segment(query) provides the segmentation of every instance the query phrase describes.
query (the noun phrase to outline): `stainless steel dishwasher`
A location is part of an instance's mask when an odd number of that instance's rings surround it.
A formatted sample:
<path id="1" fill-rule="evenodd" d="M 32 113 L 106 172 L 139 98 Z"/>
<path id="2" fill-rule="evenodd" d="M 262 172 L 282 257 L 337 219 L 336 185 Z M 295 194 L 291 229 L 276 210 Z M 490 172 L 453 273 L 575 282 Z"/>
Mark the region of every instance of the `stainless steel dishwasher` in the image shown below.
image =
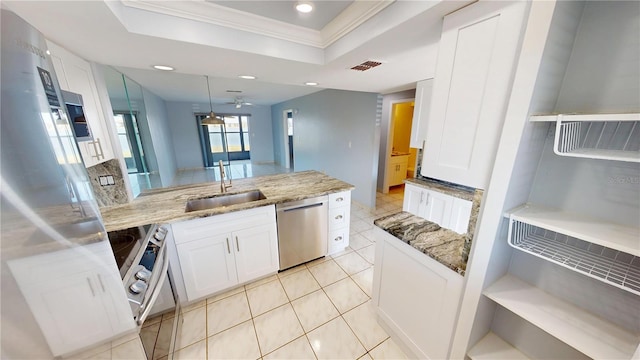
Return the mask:
<path id="1" fill-rule="evenodd" d="M 276 205 L 277 226 L 278 230 L 280 271 L 294 266 L 326 255 L 327 251 L 328 213 L 328 196 L 323 196 L 296 201 Z"/>

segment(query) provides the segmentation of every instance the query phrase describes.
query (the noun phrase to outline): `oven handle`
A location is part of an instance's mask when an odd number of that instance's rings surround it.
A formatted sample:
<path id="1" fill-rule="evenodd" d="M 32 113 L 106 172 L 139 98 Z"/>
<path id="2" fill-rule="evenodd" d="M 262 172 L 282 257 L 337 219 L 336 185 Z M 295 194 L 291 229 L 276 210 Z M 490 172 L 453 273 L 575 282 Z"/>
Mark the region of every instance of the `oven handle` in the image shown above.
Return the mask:
<path id="1" fill-rule="evenodd" d="M 151 296 L 147 297 L 147 301 L 142 303 L 141 305 L 142 312 L 137 320 L 137 325 L 140 326 L 143 324 L 150 312 L 161 290 L 163 284 L 166 279 L 168 270 L 169 260 L 167 255 L 166 246 L 161 247 L 162 259 L 162 268 L 158 280 L 155 285 L 152 291 Z"/>

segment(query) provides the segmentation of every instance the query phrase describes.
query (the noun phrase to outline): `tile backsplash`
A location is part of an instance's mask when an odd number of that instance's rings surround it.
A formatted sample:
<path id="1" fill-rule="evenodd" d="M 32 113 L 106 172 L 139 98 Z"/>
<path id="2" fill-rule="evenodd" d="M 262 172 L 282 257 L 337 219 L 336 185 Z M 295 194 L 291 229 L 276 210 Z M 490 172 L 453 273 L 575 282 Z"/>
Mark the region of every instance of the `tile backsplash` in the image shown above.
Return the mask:
<path id="1" fill-rule="evenodd" d="M 127 193 L 122 172 L 117 159 L 112 159 L 88 168 L 87 169 L 93 191 L 97 202 L 100 207 L 129 203 L 129 199 Z"/>

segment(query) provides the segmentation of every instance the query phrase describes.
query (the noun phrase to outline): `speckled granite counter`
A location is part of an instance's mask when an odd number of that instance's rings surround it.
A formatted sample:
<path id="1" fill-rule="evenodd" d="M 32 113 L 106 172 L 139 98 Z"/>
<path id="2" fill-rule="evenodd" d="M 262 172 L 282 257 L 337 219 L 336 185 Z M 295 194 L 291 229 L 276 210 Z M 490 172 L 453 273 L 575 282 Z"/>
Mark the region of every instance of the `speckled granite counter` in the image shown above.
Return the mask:
<path id="1" fill-rule="evenodd" d="M 474 197 L 474 189 L 463 186 L 439 181 L 430 179 L 407 178 L 403 182 L 419 186 L 428 189 L 440 192 L 448 195 L 456 197 L 464 200 L 473 201 Z"/>
<path id="2" fill-rule="evenodd" d="M 353 190 L 354 186 L 316 171 L 299 172 L 273 175 L 245 179 L 233 180 L 233 185 L 227 192 L 236 193 L 259 189 L 265 195 L 266 199 L 247 203 L 185 213 L 185 207 L 188 200 L 207 197 L 220 194 L 220 182 L 214 182 L 159 189 L 148 193 L 127 204 L 100 208 L 107 232 L 153 223 L 168 223 L 204 217 L 263 206 L 315 197 L 348 190 Z"/>
<path id="3" fill-rule="evenodd" d="M 380 218 L 374 221 L 374 224 L 380 228 L 451 269 L 464 276 L 466 268 L 466 262 L 462 256 L 462 252 L 465 241 L 465 236 L 457 233 L 448 229 L 442 228 L 437 224 L 406 212 L 401 212 Z"/>

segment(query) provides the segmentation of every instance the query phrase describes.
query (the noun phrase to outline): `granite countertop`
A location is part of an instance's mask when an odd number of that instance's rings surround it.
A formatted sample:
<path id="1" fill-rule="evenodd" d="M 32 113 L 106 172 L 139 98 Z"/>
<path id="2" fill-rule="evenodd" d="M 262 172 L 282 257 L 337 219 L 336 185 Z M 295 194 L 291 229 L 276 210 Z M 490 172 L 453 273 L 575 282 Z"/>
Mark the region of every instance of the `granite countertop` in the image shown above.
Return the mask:
<path id="1" fill-rule="evenodd" d="M 474 200 L 474 195 L 475 189 L 469 188 L 464 186 L 431 179 L 406 178 L 403 182 L 419 186 L 428 189 L 436 191 L 452 196 L 465 200 L 472 201 Z"/>
<path id="2" fill-rule="evenodd" d="M 208 197 L 221 194 L 219 181 L 192 185 L 158 189 L 146 193 L 127 204 L 105 207 L 101 208 L 102 217 L 107 231 L 114 231 L 142 225 L 157 223 L 168 223 L 199 218 L 226 213 L 325 195 L 342 191 L 353 190 L 355 186 L 316 171 L 305 171 L 233 180 L 233 185 L 227 193 L 239 193 L 258 189 L 265 195 L 267 199 L 245 203 L 186 213 L 185 207 L 188 200 Z"/>
<path id="3" fill-rule="evenodd" d="M 465 241 L 465 235 L 460 234 L 448 229 L 442 228 L 437 224 L 419 217 L 403 211 L 398 213 L 382 217 L 374 221 L 375 225 L 421 252 L 427 255 L 456 272 L 464 276 L 466 269 L 466 262 L 462 255 L 462 251 Z"/>

